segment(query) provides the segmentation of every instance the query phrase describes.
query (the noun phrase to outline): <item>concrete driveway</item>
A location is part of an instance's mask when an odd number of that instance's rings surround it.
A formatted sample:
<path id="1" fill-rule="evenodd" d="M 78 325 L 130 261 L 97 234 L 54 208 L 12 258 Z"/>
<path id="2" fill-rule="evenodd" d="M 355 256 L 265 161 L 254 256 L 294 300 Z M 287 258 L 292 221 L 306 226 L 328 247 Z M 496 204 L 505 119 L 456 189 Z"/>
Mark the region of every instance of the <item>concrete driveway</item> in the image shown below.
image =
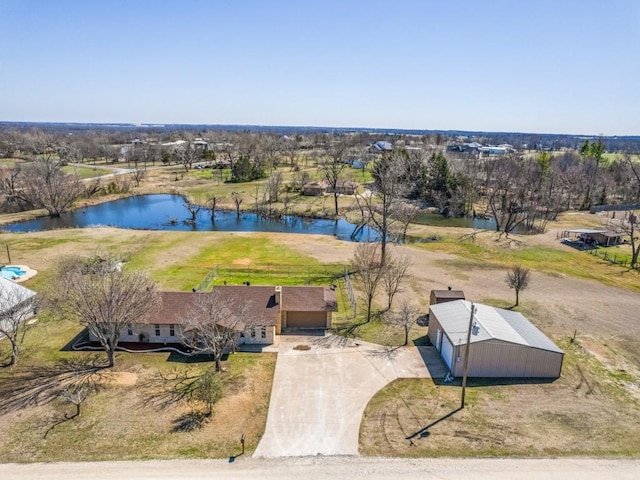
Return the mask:
<path id="1" fill-rule="evenodd" d="M 364 408 L 376 392 L 396 378 L 426 378 L 446 375 L 445 367 L 432 347 L 414 347 L 390 348 L 364 342 L 356 342 L 337 336 L 292 336 L 282 335 L 280 339 L 279 349 L 265 433 L 254 453 L 254 457 L 273 457 L 323 455 L 357 455 L 359 430 Z"/>

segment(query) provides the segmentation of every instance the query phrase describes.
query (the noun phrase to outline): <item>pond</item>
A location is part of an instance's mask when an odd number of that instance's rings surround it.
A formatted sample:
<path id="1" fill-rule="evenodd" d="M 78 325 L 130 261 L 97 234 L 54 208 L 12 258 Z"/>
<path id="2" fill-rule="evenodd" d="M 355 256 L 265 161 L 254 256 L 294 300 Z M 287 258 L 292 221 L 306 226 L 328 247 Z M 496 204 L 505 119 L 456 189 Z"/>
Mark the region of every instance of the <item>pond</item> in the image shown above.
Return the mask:
<path id="1" fill-rule="evenodd" d="M 425 212 L 419 214 L 416 219 L 415 223 L 426 225 L 440 226 L 445 227 L 456 227 L 471 228 L 487 230 L 495 230 L 496 226 L 495 219 L 490 217 L 486 218 L 478 217 L 474 218 L 470 217 L 457 217 L 449 218 L 436 213 L 429 213 Z"/>
<path id="2" fill-rule="evenodd" d="M 58 218 L 42 217 L 33 220 L 5 225 L 1 227 L 4 231 L 15 232 L 28 232 L 67 228 L 77 228 L 107 226 L 130 229 L 164 230 L 171 231 L 232 231 L 302 233 L 331 235 L 343 240 L 350 240 L 356 225 L 344 220 L 318 219 L 294 216 L 287 216 L 280 220 L 265 219 L 253 213 L 242 213 L 238 219 L 235 211 L 216 210 L 215 221 L 211 221 L 211 210 L 202 208 L 197 217 L 195 224 L 184 223 L 191 218 L 184 205 L 184 198 L 178 195 L 164 194 L 136 196 L 117 200 L 68 212 Z M 365 227 L 355 239 L 359 241 L 372 241 L 378 238 L 377 231 Z"/>

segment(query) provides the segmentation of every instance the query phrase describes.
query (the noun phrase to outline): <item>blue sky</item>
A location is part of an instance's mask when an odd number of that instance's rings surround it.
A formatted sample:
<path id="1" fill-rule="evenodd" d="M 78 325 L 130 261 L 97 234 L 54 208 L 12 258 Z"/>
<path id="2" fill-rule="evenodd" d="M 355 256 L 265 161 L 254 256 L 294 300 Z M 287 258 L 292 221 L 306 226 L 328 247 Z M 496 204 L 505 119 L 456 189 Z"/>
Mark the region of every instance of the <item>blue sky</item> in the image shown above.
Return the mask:
<path id="1" fill-rule="evenodd" d="M 640 0 L 498 0 L 454 1 L 220 0 L 144 1 L 0 0 L 0 121 L 30 121 L 241 124 L 479 130 L 620 135 L 640 135 Z"/>

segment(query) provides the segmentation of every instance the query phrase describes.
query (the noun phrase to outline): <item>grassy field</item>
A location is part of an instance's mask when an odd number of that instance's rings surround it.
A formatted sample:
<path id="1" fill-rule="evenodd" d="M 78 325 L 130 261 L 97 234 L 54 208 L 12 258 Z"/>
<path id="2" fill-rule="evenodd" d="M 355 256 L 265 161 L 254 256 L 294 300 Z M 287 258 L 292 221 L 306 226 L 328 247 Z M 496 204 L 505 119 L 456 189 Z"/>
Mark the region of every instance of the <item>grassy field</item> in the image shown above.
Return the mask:
<path id="1" fill-rule="evenodd" d="M 543 237 L 498 238 L 494 232 L 480 232 L 471 240 L 469 230 L 415 226 L 411 231 L 424 242 L 392 248 L 410 257 L 415 271 L 404 294 L 424 304 L 429 289 L 451 280 L 477 289 L 476 300 L 502 307 L 510 306 L 510 291 L 491 290 L 485 284 L 503 283 L 503 271 L 515 263 L 531 268 L 538 277 L 568 290 L 565 306 L 525 293 L 520 311 L 548 330 L 567 332 L 568 325 L 556 326 L 560 319 L 591 315 L 574 343 L 563 333 L 553 337 L 567 353 L 562 377 L 554 382 L 474 382 L 469 390 L 467 409 L 458 412 L 459 384 L 442 384 L 428 380 L 398 380 L 378 393 L 367 408 L 361 429 L 361 453 L 374 455 L 427 456 L 492 456 L 617 455 L 640 456 L 639 397 L 633 393 L 640 381 L 637 371 L 624 363 L 628 352 L 637 351 L 637 339 L 600 328 L 628 317 L 628 310 L 612 310 L 580 295 L 582 283 L 568 291 L 572 281 L 596 282 L 598 288 L 616 287 L 620 292 L 640 292 L 639 274 Z M 239 454 L 239 436 L 246 433 L 248 453 L 254 449 L 264 429 L 275 362 L 273 354 L 235 354 L 225 360 L 223 378 L 225 397 L 216 405 L 213 417 L 200 428 L 189 429 L 193 405 L 183 401 L 163 409 L 159 401 L 171 392 L 171 383 L 161 379 L 177 372 L 196 374 L 211 366 L 211 362 L 187 362 L 171 354 L 120 354 L 114 373 L 98 371 L 92 381 L 100 388 L 86 400 L 81 416 L 67 421 L 74 407 L 55 394 L 37 404 L 7 405 L 7 396 L 0 395 L 0 461 L 100 460 L 133 458 L 224 457 Z M 214 283 L 291 284 L 329 284 L 351 256 L 353 245 L 330 238 L 252 233 L 134 231 L 102 228 L 64 230 L 25 234 L 3 234 L 3 242 L 10 247 L 11 263 L 28 265 L 40 272 L 25 285 L 38 291 L 53 280 L 52 269 L 59 258 L 72 254 L 85 256 L 120 254 L 130 269 L 147 271 L 160 289 L 189 291 L 217 265 Z M 28 334 L 18 368 L 0 370 L 0 390 L 33 378 L 34 373 L 62 367 L 70 362 L 92 362 L 94 355 L 62 350 L 79 332 L 78 326 L 43 314 Z M 402 344 L 402 332 L 377 320 L 357 328 L 353 334 L 365 340 L 388 345 Z M 203 198 L 216 189 L 215 180 L 196 170 L 173 182 L 170 172 L 163 172 L 169 185 L 179 184 L 178 192 L 200 191 Z M 363 309 L 354 320 L 348 309 L 342 281 L 338 279 L 340 312 L 334 318 L 337 329 L 361 321 Z M 330 199 L 304 198 L 300 198 L 300 208 L 331 209 Z M 425 345 L 427 329 L 416 325 L 411 331 L 410 344 Z M 553 229 L 576 226 L 576 220 L 565 216 Z M 610 316 L 578 310 L 590 301 L 588 309 L 611 312 Z M 628 254 L 624 247 L 607 250 L 619 256 Z M 0 346 L 3 359 L 8 355 L 4 344 Z"/>
<path id="2" fill-rule="evenodd" d="M 67 165 L 62 168 L 62 172 L 69 174 L 74 174 L 83 179 L 91 178 L 108 174 L 112 173 L 112 170 L 104 168 L 78 167 L 78 166 Z"/>

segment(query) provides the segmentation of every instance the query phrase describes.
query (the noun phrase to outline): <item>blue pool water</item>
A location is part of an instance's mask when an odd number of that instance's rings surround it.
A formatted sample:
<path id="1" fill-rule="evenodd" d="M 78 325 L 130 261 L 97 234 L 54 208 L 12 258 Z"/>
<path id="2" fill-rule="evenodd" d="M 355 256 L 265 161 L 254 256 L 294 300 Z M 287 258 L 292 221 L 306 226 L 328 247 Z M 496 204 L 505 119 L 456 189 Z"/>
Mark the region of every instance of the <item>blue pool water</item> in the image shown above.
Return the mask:
<path id="1" fill-rule="evenodd" d="M 0 271 L 1 276 L 6 279 L 12 280 L 17 277 L 23 276 L 26 272 L 27 271 L 22 270 L 18 267 L 2 267 Z"/>

